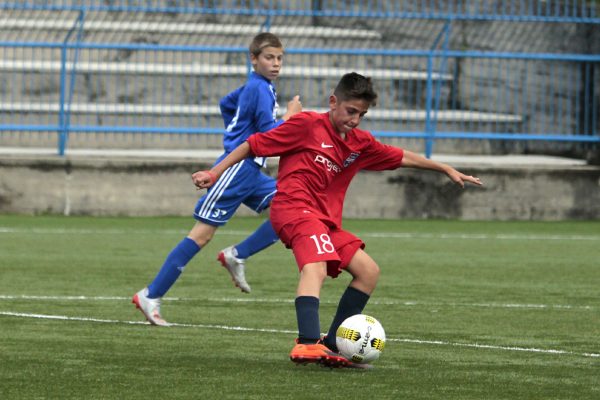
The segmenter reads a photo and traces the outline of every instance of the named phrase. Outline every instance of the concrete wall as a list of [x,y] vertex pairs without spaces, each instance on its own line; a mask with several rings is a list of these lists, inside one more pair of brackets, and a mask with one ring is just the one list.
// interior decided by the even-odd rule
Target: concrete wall
[[[552,165],[495,165],[452,162],[461,171],[481,177],[485,183],[483,188],[471,187],[461,190],[452,184],[443,176],[432,172],[403,169],[385,172],[363,172],[356,177],[349,191],[344,216],[363,218],[451,218],[473,220],[525,220],[600,219],[600,167]],[[168,215],[191,215],[198,196],[204,193],[196,191],[190,180],[191,172],[208,167],[212,160],[198,161],[183,159],[135,159],[44,156],[3,156],[0,160],[0,213],[151,216]],[[253,215],[248,209],[242,209],[239,215]]]

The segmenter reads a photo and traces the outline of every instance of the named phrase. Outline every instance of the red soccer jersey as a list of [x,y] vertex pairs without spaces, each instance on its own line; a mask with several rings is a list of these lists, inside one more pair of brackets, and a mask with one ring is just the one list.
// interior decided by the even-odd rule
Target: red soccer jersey
[[273,220],[275,226],[275,219],[286,223],[302,217],[303,213],[312,213],[327,224],[331,226],[341,227],[341,220],[344,197],[352,178],[361,170],[380,170],[395,169],[401,166],[403,155],[402,149],[380,143],[370,132],[354,128],[343,139],[329,121],[329,113],[302,112],[293,116],[283,124],[267,132],[250,136],[247,140],[254,156],[280,156],[277,184],[277,193],[271,203]]

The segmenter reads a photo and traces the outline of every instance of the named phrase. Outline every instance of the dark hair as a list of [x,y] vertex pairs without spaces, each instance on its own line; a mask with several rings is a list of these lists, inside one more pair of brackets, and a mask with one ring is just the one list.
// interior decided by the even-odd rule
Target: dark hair
[[358,99],[367,101],[372,106],[376,105],[376,101],[378,96],[373,87],[371,78],[363,76],[355,72],[350,72],[352,73],[345,74],[338,83],[333,93],[339,101],[345,101],[353,99]]
[[250,53],[254,55],[254,56],[258,56],[264,48],[268,47],[283,48],[283,46],[279,38],[275,35],[269,32],[264,32],[255,36],[250,44],[249,49]]

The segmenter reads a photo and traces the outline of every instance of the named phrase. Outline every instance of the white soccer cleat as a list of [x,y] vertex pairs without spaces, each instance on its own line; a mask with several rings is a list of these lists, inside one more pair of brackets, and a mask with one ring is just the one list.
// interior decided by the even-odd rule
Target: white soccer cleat
[[160,312],[160,298],[152,299],[147,297],[148,289],[144,288],[135,294],[132,299],[132,303],[136,305],[136,308],[140,309],[140,310],[151,324],[159,326],[169,326],[169,324],[161,317]]
[[227,269],[230,274],[233,281],[236,287],[240,288],[241,292],[250,293],[251,289],[245,278],[245,260],[237,258],[234,254],[234,250],[233,245],[222,250],[218,255],[217,260],[221,263],[223,267]]

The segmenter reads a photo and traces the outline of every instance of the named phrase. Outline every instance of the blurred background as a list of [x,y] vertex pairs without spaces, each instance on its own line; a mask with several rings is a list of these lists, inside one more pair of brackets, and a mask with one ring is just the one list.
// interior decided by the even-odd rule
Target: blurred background
[[[64,165],[69,156],[122,154],[123,158],[156,156],[213,160],[220,152],[224,128],[218,105],[219,98],[244,83],[251,69],[247,47],[253,36],[264,30],[280,35],[286,51],[282,73],[276,84],[281,115],[292,96],[300,94],[305,110],[325,111],[328,97],[341,75],[352,70],[373,77],[379,96],[378,105],[370,110],[362,124],[383,142],[407,148],[430,157],[479,165],[495,158],[493,165],[515,163],[505,156],[567,157],[567,166],[600,165],[600,4],[596,1],[575,0],[363,1],[350,0],[224,1],[192,0],[27,0],[2,2],[0,6],[0,151],[5,160],[17,153],[60,157],[45,160],[68,175],[75,164]],[[575,189],[586,193],[586,202],[594,204],[599,192],[596,171]],[[4,210],[19,210],[11,183],[4,183]],[[560,168],[564,165],[551,158],[542,162]],[[520,157],[517,165],[530,165]]]

